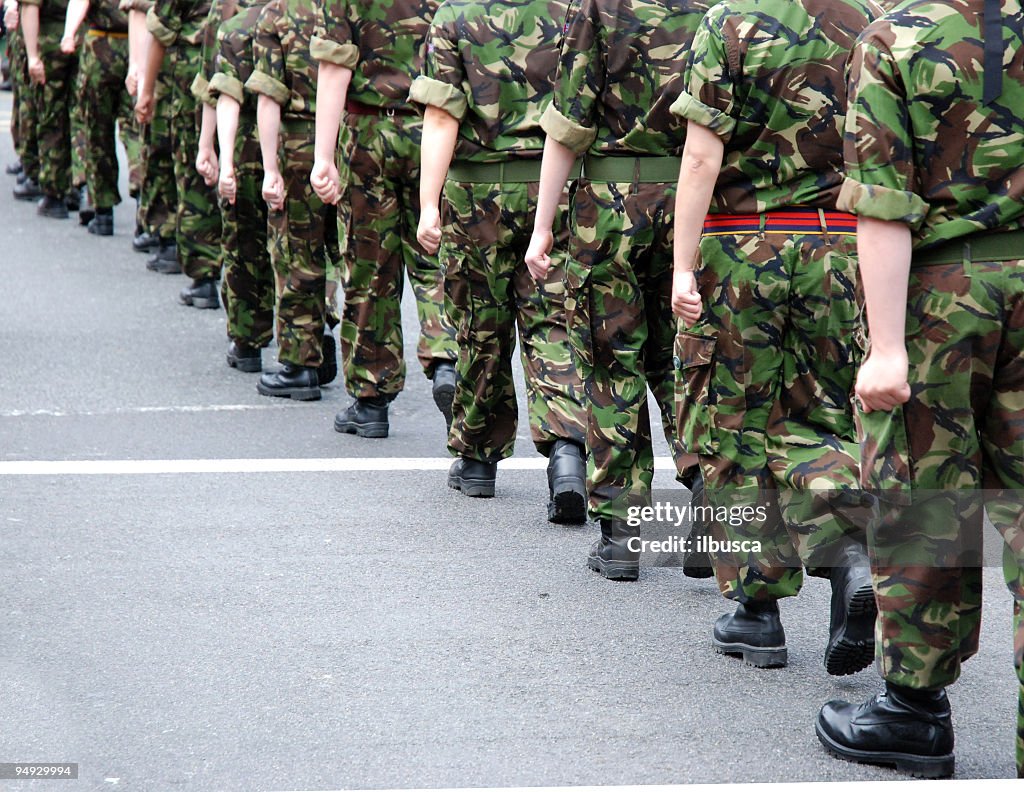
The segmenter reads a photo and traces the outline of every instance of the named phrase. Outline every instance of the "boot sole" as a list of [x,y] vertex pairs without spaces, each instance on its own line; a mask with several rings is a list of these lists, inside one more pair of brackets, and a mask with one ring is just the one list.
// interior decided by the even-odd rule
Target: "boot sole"
[[376,439],[380,439],[387,438],[389,433],[389,423],[376,422],[361,424],[353,422],[345,421],[340,422],[336,420],[334,426],[336,432],[346,434],[354,434],[360,437]]
[[495,491],[495,481],[472,479],[467,479],[460,477],[448,476],[448,487],[459,492],[469,497],[480,498],[490,498],[494,497]]
[[166,267],[158,265],[152,265],[147,263],[146,267],[149,271],[161,274],[171,275],[182,274],[182,269],[178,266],[168,266]]
[[301,401],[315,401],[321,399],[321,392],[319,388],[305,388],[273,389],[267,388],[260,381],[257,385],[257,389],[260,394],[265,396],[289,398]]
[[433,397],[436,405],[444,417],[447,426],[450,431],[453,419],[453,404],[455,392],[454,386],[444,385],[433,390]]
[[262,371],[262,367],[261,360],[257,358],[233,358],[229,356],[226,359],[229,366],[245,373],[257,373]]
[[556,493],[548,505],[548,521],[557,524],[582,524],[586,522],[587,516],[587,500],[585,495],[577,491],[570,490]]
[[826,648],[824,663],[827,673],[833,676],[842,676],[854,674],[870,666],[874,658],[874,638],[864,641],[853,641],[845,636],[851,621],[858,619],[870,620],[869,634],[873,636],[874,623],[877,616],[877,607],[872,586],[866,585],[857,590],[851,599],[839,639]]
[[220,305],[219,299],[215,298],[211,299],[205,298],[198,299],[194,298],[186,304],[198,309],[218,309]]
[[936,757],[925,757],[897,752],[877,751],[864,751],[842,746],[832,740],[820,727],[820,723],[815,723],[815,730],[819,740],[830,755],[841,760],[856,763],[889,766],[894,766],[896,770],[920,778],[929,779],[948,778],[954,774],[956,757],[952,754]]
[[599,557],[589,556],[587,564],[590,569],[600,574],[607,579],[615,581],[636,581],[639,577],[639,562],[605,561]]
[[724,643],[713,638],[712,643],[715,653],[733,656],[741,656],[745,663],[756,668],[778,668],[785,667],[788,663],[788,650],[785,646],[781,647],[755,647],[747,644],[737,643]]
[[88,233],[92,234],[92,235],[108,237],[114,235],[113,229],[107,230],[95,230],[91,228],[88,228]]

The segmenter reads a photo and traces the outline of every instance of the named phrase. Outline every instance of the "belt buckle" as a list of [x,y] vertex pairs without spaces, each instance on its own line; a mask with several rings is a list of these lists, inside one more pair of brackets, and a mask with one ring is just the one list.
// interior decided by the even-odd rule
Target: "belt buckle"
[[387,118],[392,119],[396,117],[396,111],[394,107],[390,107],[385,109],[385,114]]

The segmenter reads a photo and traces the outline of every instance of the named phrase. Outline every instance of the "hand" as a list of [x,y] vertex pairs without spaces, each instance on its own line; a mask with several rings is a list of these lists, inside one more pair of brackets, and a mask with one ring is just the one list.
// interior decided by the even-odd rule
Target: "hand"
[[700,319],[702,312],[702,302],[697,286],[695,277],[692,271],[675,271],[673,276],[672,303],[673,313],[684,321],[688,327],[692,327]]
[[310,183],[318,197],[326,204],[336,205],[340,197],[340,176],[336,165],[332,162],[321,160],[316,160],[310,175]]
[[137,63],[130,63],[125,80],[125,86],[130,96],[136,96],[138,88],[139,67]]
[[550,230],[540,231],[535,229],[530,242],[525,258],[528,269],[535,280],[539,283],[546,281],[551,265],[550,253],[553,246],[553,236]]
[[422,248],[430,255],[435,255],[438,251],[442,235],[440,217],[440,213],[437,207],[432,206],[422,208],[417,233],[417,238]]
[[75,36],[64,36],[60,42],[60,49],[63,54],[72,54],[77,48],[77,42]]
[[4,25],[8,31],[15,31],[19,25],[19,11],[17,5],[11,5],[6,8],[4,15]]
[[219,178],[219,167],[217,155],[213,148],[208,146],[201,146],[198,152],[195,166],[197,171],[203,178],[206,185],[211,187],[217,183]]
[[28,59],[28,71],[30,79],[34,84],[41,85],[45,85],[46,81],[45,67],[42,61],[37,57]]
[[140,85],[138,89],[138,94],[136,100],[135,110],[136,120],[141,124],[147,124],[152,120],[154,112],[154,94],[153,89],[147,86]]
[[905,348],[884,353],[873,348],[859,370],[855,390],[864,412],[870,412],[875,410],[888,411],[909,400],[911,392],[908,382],[908,356]]
[[262,194],[270,209],[274,211],[282,211],[284,207],[285,190],[283,177],[279,171],[265,171],[264,182],[263,180]]
[[218,186],[218,192],[221,197],[227,200],[229,204],[234,205],[236,201],[237,193],[237,186],[235,174],[233,167],[225,166],[220,171]]

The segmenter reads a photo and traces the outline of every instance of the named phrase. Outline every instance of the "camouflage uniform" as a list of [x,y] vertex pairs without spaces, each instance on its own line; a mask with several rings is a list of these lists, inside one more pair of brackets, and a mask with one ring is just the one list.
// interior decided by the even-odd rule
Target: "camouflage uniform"
[[93,205],[99,209],[109,209],[122,202],[118,187],[119,169],[115,141],[115,122],[126,151],[130,170],[129,183],[133,195],[137,194],[141,180],[141,146],[138,127],[135,121],[132,98],[125,89],[124,83],[128,67],[128,21],[117,0],[92,0],[90,4],[86,22],[88,29],[84,38],[80,59],[81,94],[86,148],[85,166],[90,197]]
[[862,415],[864,484],[887,493],[914,493],[913,503],[887,511],[870,532],[878,604],[877,657],[883,677],[891,683],[917,689],[940,689],[959,678],[961,662],[978,651],[982,589],[980,562],[966,563],[961,551],[980,543],[984,509],[1004,538],[1003,569],[1014,599],[1015,663],[1021,686],[1017,740],[1018,773],[1024,778],[1024,515],[1020,490],[1024,489],[1024,286],[1024,182],[1021,165],[1024,160],[1024,69],[1021,65],[1022,15],[1019,0],[1004,0],[998,60],[984,68],[982,25],[982,1],[915,0],[903,4],[865,31],[850,63],[850,109],[846,129],[847,180],[838,203],[859,215],[906,224],[912,230],[913,248],[907,307],[906,339],[911,399],[896,410]]
[[13,91],[12,134],[15,138],[17,150],[25,175],[34,181],[38,181],[39,171],[39,158],[37,132],[35,120],[35,100],[36,92],[29,80],[27,72],[27,57],[23,35],[19,26],[18,30],[10,32],[10,66]]
[[280,170],[285,183],[285,209],[270,213],[271,256],[278,281],[278,325],[279,361],[299,366],[318,367],[323,362],[322,347],[325,321],[329,321],[326,294],[328,270],[340,259],[336,208],[320,201],[308,183],[314,159],[316,80],[317,68],[310,54],[310,43],[320,15],[313,0],[272,0],[261,13],[254,43],[255,70],[245,86],[252,92],[266,95],[282,107],[279,158]]
[[221,226],[215,189],[207,186],[194,167],[197,150],[200,109],[191,89],[194,78],[201,68],[201,43],[211,0],[157,0],[147,15],[147,28],[167,50],[164,62],[170,78],[170,100],[168,106],[170,126],[170,139],[177,192],[176,223],[175,233],[178,258],[184,272],[195,281],[217,278],[220,272],[220,248]]
[[[721,539],[761,541],[762,553],[717,555],[717,582],[726,596],[743,602],[793,596],[802,584],[801,562],[813,574],[828,575],[841,539],[858,531],[860,514],[844,508],[838,493],[859,490],[858,461],[851,397],[860,352],[851,340],[859,325],[859,293],[856,267],[855,218],[834,211],[842,180],[841,136],[846,104],[845,63],[857,35],[880,10],[868,0],[724,0],[707,14],[693,43],[674,113],[713,131],[724,142],[724,157],[700,247],[699,289],[705,309],[699,324],[678,336],[680,437],[689,451],[699,454],[706,487],[725,506],[765,505],[768,519],[712,525]],[[817,27],[813,21],[824,13],[835,24]],[[763,30],[764,14],[777,21],[778,28]]]
[[[139,223],[143,228],[165,240],[173,241],[175,237],[177,202],[177,188],[174,177],[174,159],[170,133],[171,121],[171,79],[169,58],[165,57],[162,68],[155,81],[153,119],[139,131],[142,147],[140,162],[141,175],[139,196],[140,200]],[[121,7],[126,13],[132,11],[147,13],[153,5],[152,0],[122,0]]]
[[38,45],[39,56],[45,66],[46,82],[41,86],[30,85],[39,158],[38,182],[43,192],[51,196],[62,198],[68,193],[71,186],[72,153],[71,148],[71,116],[77,72],[78,52],[68,55],[60,52],[60,42],[63,34],[67,0],[20,0],[22,8],[32,5],[40,6],[40,25]]
[[646,389],[653,390],[680,476],[691,460],[685,456],[674,432],[672,346],[674,331],[671,309],[673,203],[685,128],[671,117],[668,108],[678,93],[678,57],[685,52],[708,5],[702,0],[666,3],[640,0],[626,5],[613,0],[581,0],[577,12],[568,17],[553,98],[540,121],[546,134],[577,153],[586,153],[581,179],[573,199],[570,256],[566,269],[568,331],[589,403],[587,432],[589,508],[593,517],[625,519],[627,505],[649,501],[654,465]]
[[[520,349],[526,380],[531,432],[536,447],[546,455],[558,438],[584,445],[585,409],[581,404],[582,386],[570,356],[565,323],[564,254],[568,240],[568,193],[562,206],[556,236],[555,262],[544,285],[535,284],[523,261],[531,233],[544,139],[539,124],[542,105],[551,93],[561,31],[557,21],[565,18],[569,4],[563,0],[536,0],[526,4],[492,0],[447,0],[434,17],[423,74],[412,84],[411,100],[443,109],[461,122],[458,142],[445,191],[444,226],[440,259],[444,266],[447,313],[458,329],[459,350],[458,371],[449,448],[454,455],[492,463],[513,455],[518,413],[511,363],[518,321]],[[510,172],[513,165],[524,169],[518,176]]]
[[208,45],[204,43],[203,70],[193,83],[193,91],[199,100],[216,107],[218,97],[223,93],[241,104],[235,143],[234,161],[237,199],[233,205],[223,198],[220,202],[222,229],[221,252],[222,279],[221,292],[227,315],[227,334],[230,339],[250,348],[265,348],[273,338],[275,286],[268,247],[267,208],[262,196],[263,166],[256,124],[256,96],[244,91],[243,86],[253,72],[253,41],[259,16],[266,0],[240,4],[235,15],[223,22],[222,3],[214,0],[207,23]]
[[422,64],[422,51],[437,0],[326,0],[322,27],[311,42],[311,57],[353,70],[343,134],[343,160],[351,175],[340,202],[351,210],[351,228],[345,229],[345,299],[341,327],[341,345],[347,390],[355,397],[394,399],[404,388],[405,366],[400,303],[406,271],[415,295],[421,331],[417,351],[425,373],[432,378],[435,362],[456,360],[455,332],[444,312],[442,276],[436,260],[423,254],[415,237],[419,212],[418,184],[422,118],[408,100],[409,89]]

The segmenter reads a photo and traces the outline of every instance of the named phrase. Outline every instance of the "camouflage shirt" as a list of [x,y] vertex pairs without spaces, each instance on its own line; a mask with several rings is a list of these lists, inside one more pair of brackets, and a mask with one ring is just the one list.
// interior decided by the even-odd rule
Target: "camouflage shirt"
[[164,47],[170,47],[180,40],[186,44],[197,45],[201,43],[211,0],[156,0],[147,15],[147,29]]
[[218,47],[208,88],[212,97],[223,94],[242,104],[242,112],[254,116],[256,112],[256,100],[254,94],[244,92],[243,87],[254,71],[253,43],[260,14],[267,0],[256,0],[240,6],[237,13],[219,26],[217,34]]
[[201,42],[201,51],[200,68],[195,77],[191,87],[192,94],[200,101],[212,107],[216,107],[216,97],[209,91],[209,84],[216,71],[216,60],[218,52],[217,34],[221,23],[226,21],[228,8],[224,0],[212,0],[203,31]]
[[1003,0],[1004,77],[1001,94],[988,106],[983,105],[983,0],[959,0],[955,3],[930,0],[903,2],[865,31],[850,60],[850,109],[846,123],[845,153],[847,176],[840,199],[840,207],[867,217],[906,223],[913,230],[915,250],[984,230],[1016,230],[1024,227],[1024,18],[1019,0]]
[[146,13],[152,8],[154,3],[153,0],[120,0],[119,7],[126,14],[131,11]]
[[456,157],[462,160],[498,162],[528,151],[534,158],[539,157],[544,147],[544,133],[540,126],[541,112],[552,92],[563,22],[568,8],[568,0],[532,0],[524,3],[513,0],[445,0],[435,16],[427,49],[424,72],[413,84],[410,97],[413,101],[442,108],[462,122]]
[[311,43],[311,53],[314,59],[331,63],[354,70],[348,95],[349,99],[368,105],[385,108],[409,108],[408,96],[412,81],[421,70],[424,47],[433,15],[439,4],[436,0],[323,0],[323,21]]
[[882,11],[869,0],[726,0],[710,9],[695,38],[684,74],[684,88],[672,111],[718,134],[725,144],[724,160],[711,205],[711,212],[735,213],[762,212],[797,204],[834,210],[842,183],[842,140],[846,101],[845,63],[859,33]]
[[112,32],[124,33],[128,32],[128,19],[126,11],[121,9],[119,0],[90,0],[89,6],[86,18],[86,23],[90,29]]
[[549,136],[578,153],[586,151],[599,155],[645,155],[665,156],[681,153],[686,125],[668,111],[680,91],[679,66],[685,60],[692,38],[712,0],[573,0],[578,9],[567,17],[554,95],[540,122]]
[[283,107],[283,117],[293,119],[315,119],[316,102],[317,65],[310,55],[310,42],[321,17],[315,0],[272,0],[261,13],[254,42],[255,71],[246,83],[246,88],[253,92],[267,95]]

